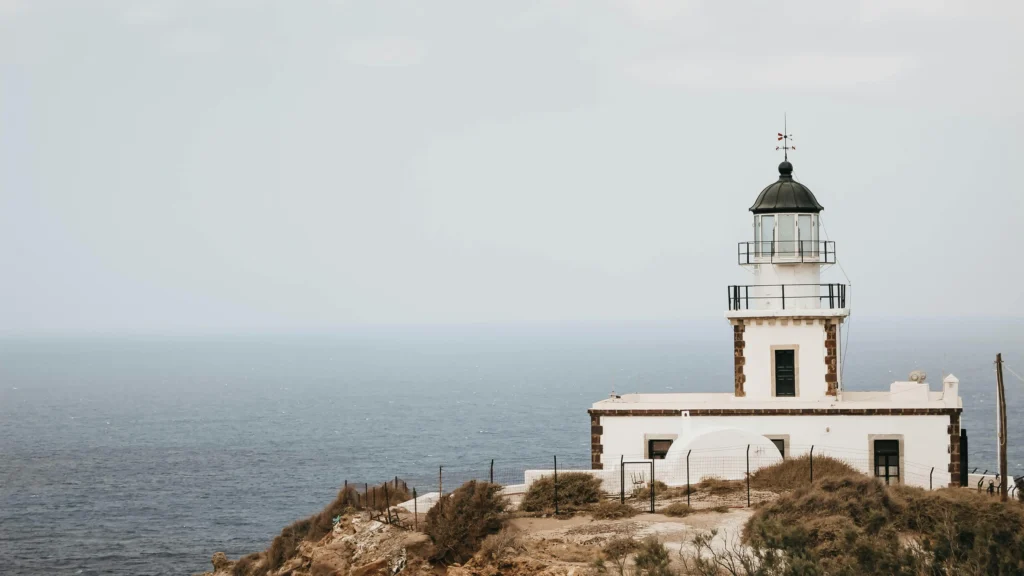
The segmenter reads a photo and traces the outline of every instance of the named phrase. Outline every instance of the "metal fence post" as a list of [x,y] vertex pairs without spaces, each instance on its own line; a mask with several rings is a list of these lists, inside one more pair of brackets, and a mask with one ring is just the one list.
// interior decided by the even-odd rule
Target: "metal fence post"
[[933,490],[932,476],[934,471],[934,467],[932,467],[929,476],[929,490]]
[[443,496],[443,479],[442,475],[443,469],[443,465],[439,467],[439,496]]
[[554,501],[555,515],[559,515],[558,502],[558,496],[557,459],[557,454],[554,457]]
[[418,530],[418,509],[417,492],[414,486],[412,493],[413,497],[414,509],[414,530]]
[[747,507],[750,507],[750,475],[749,456],[750,444],[748,444],[746,452],[746,476],[747,498]]
[[810,482],[813,483],[813,455],[814,447],[812,444],[810,451],[809,465],[810,469]]
[[620,454],[620,504],[624,504],[624,470],[624,466],[623,464],[624,460],[624,456]]
[[655,513],[655,461],[652,457],[651,464],[651,473],[650,496],[650,511],[652,514]]
[[492,459],[491,458],[490,465],[489,480],[490,484],[494,484],[494,460]]
[[687,499],[687,506],[690,507],[690,491],[691,493],[690,484],[690,467],[689,462],[692,449],[689,449],[686,458],[686,470],[687,492],[686,491]]

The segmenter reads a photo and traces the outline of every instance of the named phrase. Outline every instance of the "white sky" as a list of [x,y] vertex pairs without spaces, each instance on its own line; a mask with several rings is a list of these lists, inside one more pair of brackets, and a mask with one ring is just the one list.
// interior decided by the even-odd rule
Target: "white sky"
[[349,324],[673,320],[722,316],[726,285],[752,279],[735,264],[736,243],[752,236],[749,205],[778,174],[774,139],[786,111],[796,140],[795,172],[825,207],[824,221],[852,283],[852,303],[857,315],[1021,316],[1024,118],[1024,2],[902,0],[766,2],[661,1],[443,2],[209,2],[0,0],[0,333],[105,333],[328,329]]

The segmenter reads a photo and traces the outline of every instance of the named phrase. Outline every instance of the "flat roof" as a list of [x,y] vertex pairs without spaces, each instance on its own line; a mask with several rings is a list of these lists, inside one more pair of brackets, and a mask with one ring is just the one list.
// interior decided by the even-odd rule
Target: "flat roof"
[[623,394],[615,398],[608,398],[594,403],[591,409],[607,411],[649,410],[768,409],[849,409],[853,410],[877,408],[889,409],[896,408],[947,408],[942,392],[928,391],[926,400],[919,398],[909,398],[900,392],[880,391],[846,391],[838,398],[826,395],[820,398],[760,398],[738,397],[731,393],[645,393]]

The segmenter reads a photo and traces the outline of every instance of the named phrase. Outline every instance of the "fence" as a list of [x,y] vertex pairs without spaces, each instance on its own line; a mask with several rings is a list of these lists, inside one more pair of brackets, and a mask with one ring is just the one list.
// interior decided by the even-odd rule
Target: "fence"
[[[442,494],[448,493],[469,480],[484,481],[501,485],[503,495],[516,507],[533,482],[547,476],[555,480],[555,510],[560,505],[557,476],[575,472],[589,474],[599,479],[604,496],[647,512],[656,512],[674,503],[685,503],[695,509],[749,507],[775,498],[780,487],[778,478],[772,486],[757,471],[784,461],[778,450],[761,446],[737,446],[670,454],[664,460],[625,455],[606,459],[602,470],[589,470],[589,462],[581,459],[552,457],[547,466],[537,466],[538,462],[489,460],[476,465],[439,465],[432,474],[414,474],[394,479],[393,486],[406,486],[417,497],[407,506],[411,512],[425,513]],[[801,462],[789,468],[783,481],[787,490],[814,483],[816,461],[819,480],[837,460],[864,474],[876,476],[882,481],[935,489],[946,487],[951,477],[945,466],[924,464],[899,458],[898,464],[876,467],[873,453],[835,447],[791,445],[786,450]],[[357,490],[363,488],[367,498],[374,498],[374,485],[355,484]],[[1016,483],[1011,482],[1011,490],[1017,491]]]

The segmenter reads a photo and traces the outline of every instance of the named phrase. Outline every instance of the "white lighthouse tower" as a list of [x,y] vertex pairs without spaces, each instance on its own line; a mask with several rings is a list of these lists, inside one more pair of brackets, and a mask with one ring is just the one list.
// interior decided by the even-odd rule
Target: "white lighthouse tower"
[[735,396],[761,399],[770,397],[811,399],[838,395],[841,389],[839,336],[842,323],[848,314],[845,284],[821,284],[821,267],[835,263],[835,244],[819,238],[819,215],[824,208],[808,188],[793,178],[793,166],[787,159],[779,165],[779,179],[763,189],[749,210],[753,213],[754,239],[739,243],[737,253],[740,266],[753,268],[755,284],[729,286],[728,317],[734,326]]

